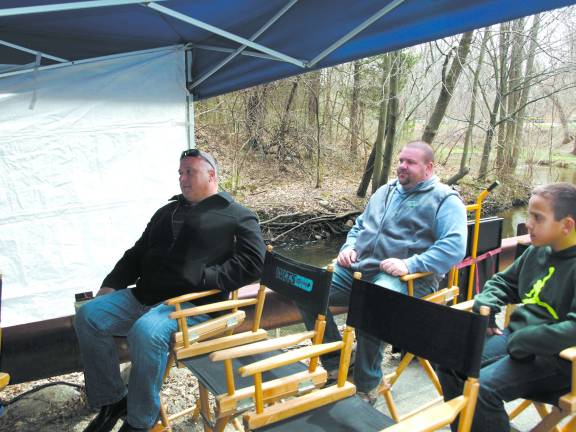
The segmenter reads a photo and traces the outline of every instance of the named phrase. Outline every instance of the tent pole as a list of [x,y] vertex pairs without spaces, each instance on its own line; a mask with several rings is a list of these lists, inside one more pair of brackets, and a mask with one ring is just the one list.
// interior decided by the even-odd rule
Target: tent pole
[[229,32],[176,11],[154,3],[143,3],[143,6],[145,6],[156,11],[192,25],[238,43],[252,48],[258,51],[263,52],[285,62],[290,63],[302,68],[306,68],[306,62],[303,61],[282,53]]
[[54,56],[51,55],[44,52],[39,51],[30,49],[20,45],[14,44],[4,40],[0,40],[0,45],[2,45],[21,51],[34,55],[40,54],[42,57],[56,61],[61,63],[65,63],[69,62],[69,60]]
[[186,121],[187,143],[188,149],[196,148],[195,135],[195,128],[194,105],[194,98],[188,83],[192,81],[192,72],[193,52],[189,49],[185,49],[184,53],[185,55],[185,64],[186,88]]
[[[203,75],[197,79],[191,84],[190,88],[194,88],[200,84],[215,73],[232,60],[238,55],[242,53],[247,46],[248,45],[242,45],[232,53],[223,60],[216,65]],[[263,26],[249,38],[250,41],[254,41],[257,38],[276,22],[280,18],[299,0],[291,0]]]
[[343,45],[359,33],[368,27],[376,21],[393,10],[406,0],[393,0],[393,1],[380,10],[375,14],[338,40],[331,45],[319,54],[312,60],[308,63],[308,67],[311,68],[315,66],[319,62]]

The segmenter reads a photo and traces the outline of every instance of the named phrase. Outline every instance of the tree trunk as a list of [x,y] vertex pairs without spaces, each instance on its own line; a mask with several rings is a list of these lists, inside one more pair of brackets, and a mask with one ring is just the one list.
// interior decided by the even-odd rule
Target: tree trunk
[[300,77],[296,77],[292,84],[289,96],[287,101],[282,119],[279,127],[278,142],[279,149],[278,153],[279,157],[284,151],[284,147],[285,137],[288,129],[289,119],[289,115],[293,100],[294,100],[299,82]]
[[373,160],[372,181],[373,186],[372,189],[373,193],[378,188],[382,164],[385,131],[386,129],[387,110],[389,98],[389,86],[387,82],[390,72],[390,53],[383,55],[382,67],[381,90],[382,88],[381,99],[379,106],[379,113],[377,135],[374,143],[373,150],[374,156]]
[[385,184],[388,180],[389,175],[392,164],[392,157],[396,135],[396,127],[399,111],[398,91],[400,75],[400,58],[401,51],[399,50],[392,53],[391,62],[390,86],[388,112],[386,124],[386,141],[383,158],[383,166],[380,175],[380,180],[378,186]]
[[[564,145],[570,143],[575,137],[571,132],[570,127],[568,123],[567,116],[563,107],[560,103],[558,99],[556,94],[552,94],[549,96],[556,109],[558,112],[563,132],[563,139],[561,144]],[[576,155],[576,140],[575,140],[573,149],[571,153]]]
[[258,151],[263,158],[265,155],[264,147],[261,138],[265,113],[265,102],[267,90],[267,85],[258,86],[250,90],[246,104],[246,124],[250,146],[253,150]]
[[375,155],[375,151],[376,147],[374,146],[371,151],[370,155],[366,164],[362,178],[357,190],[356,195],[362,198],[366,196],[366,192],[372,176],[374,168]]
[[307,129],[304,155],[306,159],[311,159],[313,155],[313,150],[315,146],[316,139],[314,138],[317,134],[317,125],[318,121],[317,117],[319,114],[319,109],[318,105],[320,98],[320,92],[321,84],[320,80],[321,76],[321,71],[317,71],[308,73],[308,77],[310,81],[308,91]]
[[513,162],[513,151],[518,115],[517,110],[519,106],[521,94],[522,72],[521,72],[524,37],[523,31],[524,27],[524,19],[519,19],[513,22],[512,31],[512,41],[509,70],[510,70],[508,86],[509,90],[507,109],[508,115],[506,122],[506,132],[504,144],[504,157],[502,165],[497,166],[500,173],[506,172],[508,174],[513,174],[514,170]]
[[361,70],[361,65],[360,61],[355,61],[353,64],[353,86],[351,98],[350,115],[350,125],[349,129],[350,141],[350,157],[354,160],[356,159],[358,151],[359,119],[359,100],[360,92]]
[[463,34],[460,40],[456,55],[453,59],[449,72],[446,76],[444,67],[443,69],[442,86],[433,112],[424,130],[422,140],[431,144],[436,136],[439,127],[443,119],[452,96],[467,56],[469,52],[473,34],[473,30]]
[[478,179],[482,180],[486,177],[488,170],[488,165],[490,156],[492,139],[493,139],[497,118],[501,100],[500,95],[496,94],[490,116],[489,124],[486,132],[480,166],[478,175]]
[[486,29],[483,36],[477,66],[474,75],[472,89],[469,121],[464,140],[464,145],[460,164],[459,173],[463,173],[468,171],[467,166],[468,160],[468,156],[472,141],[475,120],[476,102],[480,72],[482,68],[488,37],[490,33],[488,29]]
[[538,14],[534,16],[534,17],[529,36],[529,45],[522,88],[519,100],[519,110],[516,117],[517,118],[515,132],[512,149],[512,157],[510,163],[511,169],[512,167],[511,173],[515,172],[519,156],[519,151],[523,138],[524,118],[528,99],[531,88],[531,81],[534,68],[534,64],[537,41],[540,23],[540,15]]
[[[499,87],[497,91],[497,95],[500,99],[499,103],[500,119],[504,119],[507,115],[506,111],[508,87],[507,88],[508,78],[508,55],[510,44],[510,22],[501,23],[500,29],[499,48],[499,63],[500,67],[499,80]],[[504,123],[500,123],[498,127],[497,152],[496,159],[496,166],[503,166],[505,156],[505,137],[506,129]]]

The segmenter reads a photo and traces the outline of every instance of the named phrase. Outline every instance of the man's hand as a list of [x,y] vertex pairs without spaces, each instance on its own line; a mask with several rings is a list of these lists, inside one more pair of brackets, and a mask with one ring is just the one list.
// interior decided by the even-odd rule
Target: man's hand
[[496,327],[488,327],[486,332],[488,336],[498,335],[502,335],[503,334],[500,328]]
[[108,287],[101,287],[98,292],[97,291],[96,297],[104,295],[109,294],[116,291],[116,289]]
[[353,249],[349,248],[351,249],[346,249],[340,252],[337,258],[337,263],[341,266],[346,268],[350,268],[352,264],[356,262],[357,258],[357,252]]
[[383,271],[394,276],[402,276],[408,274],[408,269],[404,261],[400,259],[394,258],[389,258],[381,261],[379,268]]

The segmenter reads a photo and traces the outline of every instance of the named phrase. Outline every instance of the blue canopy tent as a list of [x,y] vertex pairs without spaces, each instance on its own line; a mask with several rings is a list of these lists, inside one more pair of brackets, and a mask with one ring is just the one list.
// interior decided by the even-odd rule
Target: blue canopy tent
[[3,0],[0,9],[0,63],[14,65],[11,69],[30,70],[39,67],[83,61],[93,58],[175,45],[185,45],[195,52],[189,70],[189,88],[195,101],[305,72],[405,47],[528,15],[573,4],[573,0],[367,0],[351,2],[343,0],[124,0],[63,1],[59,3],[49,0]]

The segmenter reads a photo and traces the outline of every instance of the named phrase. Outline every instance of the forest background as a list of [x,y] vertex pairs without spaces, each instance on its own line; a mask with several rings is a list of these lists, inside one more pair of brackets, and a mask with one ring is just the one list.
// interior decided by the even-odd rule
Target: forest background
[[295,238],[321,239],[345,232],[371,192],[395,176],[395,159],[400,147],[410,140],[421,139],[432,144],[436,154],[436,170],[442,180],[450,184],[458,184],[464,199],[469,202],[495,179],[503,185],[488,198],[487,213],[526,202],[533,180],[533,166],[548,165],[574,168],[576,164],[574,105],[576,80],[576,8],[571,7],[545,13],[278,81],[195,103],[195,121],[198,147],[213,152],[223,166],[221,186],[258,212],[268,241]]

